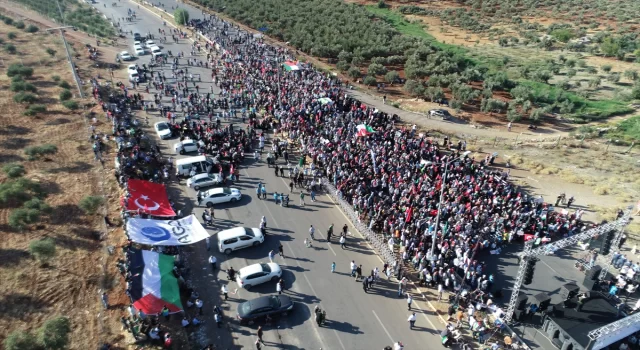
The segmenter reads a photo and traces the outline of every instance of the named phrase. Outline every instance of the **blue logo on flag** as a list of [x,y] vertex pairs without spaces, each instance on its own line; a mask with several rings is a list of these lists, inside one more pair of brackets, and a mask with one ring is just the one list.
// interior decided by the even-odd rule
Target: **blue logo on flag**
[[148,227],[144,227],[140,230],[141,234],[150,239],[153,241],[161,241],[169,239],[171,235],[169,231],[163,228],[155,226],[152,226]]

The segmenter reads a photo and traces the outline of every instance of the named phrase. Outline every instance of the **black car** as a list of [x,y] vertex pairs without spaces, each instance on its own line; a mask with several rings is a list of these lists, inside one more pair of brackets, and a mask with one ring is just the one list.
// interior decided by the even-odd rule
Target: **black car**
[[272,317],[276,315],[286,315],[289,311],[293,309],[294,303],[288,296],[280,295],[273,295],[269,296],[264,296],[241,303],[238,307],[237,318],[242,323],[248,323],[260,318],[267,317],[267,316]]

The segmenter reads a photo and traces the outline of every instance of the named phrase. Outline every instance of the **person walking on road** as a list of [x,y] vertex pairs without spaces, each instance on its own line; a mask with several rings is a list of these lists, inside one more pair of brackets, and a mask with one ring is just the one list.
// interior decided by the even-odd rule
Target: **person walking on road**
[[310,225],[309,233],[311,237],[312,242],[314,239],[315,241],[314,235],[315,231],[315,227],[314,229],[313,225]]
[[294,182],[292,181],[291,180],[289,185],[290,191],[291,194],[293,191],[294,186]]
[[312,246],[312,242],[307,238],[305,238],[304,243],[307,248],[310,248]]
[[215,271],[216,267],[217,259],[215,256],[211,255],[209,258],[209,262],[211,265],[212,270]]
[[265,216],[262,216],[261,221],[261,225],[264,224],[264,228],[267,228],[267,221]]
[[276,290],[280,296],[282,293],[282,287],[279,281],[276,286]]
[[349,225],[345,224],[342,229],[342,235],[345,236],[347,235],[348,230],[348,226]]
[[356,267],[355,276],[355,281],[359,281],[358,280],[362,275],[362,265],[358,265],[360,266]]
[[346,239],[344,235],[341,235],[339,241],[342,249],[345,249],[346,245]]
[[279,255],[283,258],[285,258],[283,251],[283,247],[282,243],[279,243],[278,249],[279,251]]
[[270,250],[268,254],[268,259],[269,257],[270,262],[273,262],[273,257],[274,259],[275,254],[273,250]]
[[304,199],[305,195],[303,191],[301,189],[300,196],[300,205],[304,207],[305,205]]
[[407,299],[408,311],[411,311],[412,302],[413,302],[412,296],[408,293],[407,294]]
[[416,317],[416,313],[414,312],[409,316],[408,320],[410,327],[410,329],[413,329],[414,325],[415,327]]
[[363,279],[362,283],[363,289],[365,293],[368,293],[368,288],[367,290],[368,284],[366,279]]
[[228,290],[226,285],[222,285],[221,290],[222,294],[223,294],[225,299],[224,299],[225,301],[228,300]]
[[327,242],[331,242],[331,237],[333,233],[333,224],[331,224],[327,232]]
[[109,308],[108,296],[106,292],[103,292],[101,296],[101,300],[103,304],[105,310]]
[[354,277],[356,273],[357,267],[357,265],[356,265],[354,260],[352,260],[351,264],[350,262],[351,277]]
[[264,344],[263,337],[263,331],[262,326],[259,326],[257,330],[258,343],[260,343]]
[[255,343],[256,347],[257,350],[261,350],[262,348],[261,340],[259,339],[257,339]]

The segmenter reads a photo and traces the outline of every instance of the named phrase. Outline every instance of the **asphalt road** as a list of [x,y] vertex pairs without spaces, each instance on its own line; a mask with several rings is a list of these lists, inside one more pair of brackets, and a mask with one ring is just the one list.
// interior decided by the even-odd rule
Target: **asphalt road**
[[[444,326],[436,317],[427,304],[414,295],[414,306],[418,318],[415,329],[410,330],[407,320],[409,314],[405,299],[397,297],[397,280],[381,281],[368,293],[363,292],[362,285],[349,276],[349,264],[352,260],[363,266],[363,273],[367,273],[377,266],[381,269],[383,264],[356,232],[348,241],[348,249],[341,249],[338,243],[327,243],[324,239],[327,228],[333,223],[337,232],[348,220],[327,196],[319,194],[314,204],[306,197],[307,204],[303,207],[299,205],[299,193],[296,188],[291,195],[292,202],[289,209],[276,205],[270,197],[266,200],[256,199],[255,186],[260,181],[266,184],[268,192],[289,192],[288,181],[275,175],[265,162],[246,159],[241,169],[241,179],[233,186],[244,191],[242,200],[233,204],[215,206],[215,227],[209,231],[212,236],[211,251],[207,252],[204,242],[187,248],[186,253],[192,282],[205,301],[205,324],[192,332],[191,338],[200,345],[215,343],[224,349],[239,348],[254,348],[257,325],[241,326],[234,319],[238,303],[258,296],[277,293],[275,283],[268,283],[230,295],[229,302],[221,301],[220,287],[224,284],[233,292],[237,284],[226,280],[226,269],[232,266],[237,270],[251,264],[268,261],[268,252],[283,244],[285,258],[276,257],[275,261],[282,266],[287,289],[284,293],[297,302],[294,310],[290,315],[264,327],[266,346],[284,349],[380,349],[397,341],[402,341],[407,349],[417,349],[440,341],[439,332]],[[238,226],[258,227],[260,219],[263,215],[267,218],[269,230],[264,245],[238,251],[226,256],[217,251],[216,233],[223,229]],[[125,17],[129,8],[137,12],[138,18],[132,22],[123,22],[123,30],[142,33],[158,33],[158,28],[164,28],[160,18],[142,7],[138,9],[136,3],[122,0],[113,8],[108,1],[106,8],[102,2],[93,5],[111,19]],[[199,219],[204,208],[194,207],[195,192],[185,187],[185,180],[170,187],[171,197],[185,213],[194,212]],[[211,310],[215,304],[221,305],[225,312],[224,329],[218,329],[213,321]],[[327,311],[327,323],[318,328],[312,316],[316,304]],[[163,50],[190,52],[191,41],[181,40],[178,44],[166,43]],[[190,73],[201,73],[204,81],[198,85],[206,91],[210,89],[210,71],[189,66]],[[316,238],[312,248],[307,248],[303,243],[310,225],[317,227]],[[164,155],[172,154],[175,139],[160,142]],[[214,273],[207,262],[209,254],[217,256],[221,268]],[[202,18],[200,11],[190,8],[191,18]],[[149,63],[150,55],[139,57],[135,63]],[[124,67],[116,76],[126,82]],[[166,8],[178,5],[172,1],[164,1]],[[331,274],[330,267],[333,261],[337,266],[336,272]],[[162,120],[156,115],[151,118],[152,123]],[[133,39],[129,37],[127,41],[131,47]],[[148,128],[147,133],[153,134],[153,128]],[[238,119],[233,125],[241,125]]]

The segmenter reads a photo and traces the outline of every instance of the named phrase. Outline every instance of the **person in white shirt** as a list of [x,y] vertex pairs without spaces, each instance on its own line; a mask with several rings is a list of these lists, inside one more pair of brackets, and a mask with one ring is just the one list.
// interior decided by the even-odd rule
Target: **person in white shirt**
[[222,285],[221,290],[222,294],[224,295],[225,301],[228,300],[228,290],[226,285]]
[[204,314],[203,313],[203,301],[200,299],[196,299],[195,304],[195,305],[198,310],[200,315]]
[[183,328],[189,327],[190,323],[187,317],[186,316],[182,319],[181,323]]
[[409,320],[409,329],[413,329],[413,328],[416,324],[416,314],[415,312],[411,314],[407,320],[408,322]]
[[214,272],[216,268],[217,258],[215,256],[211,255],[208,260],[211,265],[213,271],[214,269]]

